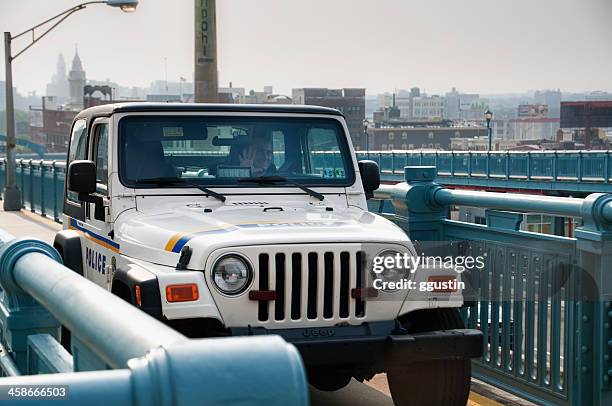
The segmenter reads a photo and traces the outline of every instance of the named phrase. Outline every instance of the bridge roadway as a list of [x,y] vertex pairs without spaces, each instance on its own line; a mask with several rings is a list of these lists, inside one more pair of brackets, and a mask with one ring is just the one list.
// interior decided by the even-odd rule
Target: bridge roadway
[[[390,395],[385,374],[379,374],[370,381],[363,384],[353,379],[347,387],[335,392],[323,392],[311,387],[310,394],[312,405],[338,406],[342,405],[363,406],[394,406]],[[55,233],[61,229],[61,225],[51,220],[25,210],[18,212],[3,212],[0,205],[0,228],[18,237],[34,237],[52,244]],[[473,380],[473,387],[468,404],[470,406],[519,405],[530,405],[530,403],[494,388],[479,381]],[[435,390],[435,383],[432,383],[432,390]]]

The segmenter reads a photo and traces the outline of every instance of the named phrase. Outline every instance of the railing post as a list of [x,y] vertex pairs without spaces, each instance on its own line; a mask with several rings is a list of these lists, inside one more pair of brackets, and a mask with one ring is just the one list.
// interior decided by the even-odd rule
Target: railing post
[[472,152],[470,151],[468,151],[468,159],[467,172],[467,176],[470,177],[471,177],[472,173]]
[[442,187],[433,182],[436,176],[436,168],[431,166],[406,166],[405,171],[405,178],[406,182],[395,185],[391,197],[396,215],[393,221],[404,229],[413,240],[425,242],[442,241],[442,225],[441,221],[447,217],[448,208],[433,204],[430,200],[434,190]]
[[610,151],[606,151],[604,159],[604,172],[603,170],[604,177],[604,181],[605,183],[609,183],[610,179]]
[[507,152],[504,154],[506,155],[505,164],[505,177],[506,179],[510,179],[510,154],[511,153]]
[[31,212],[35,212],[34,200],[34,168],[33,161],[31,158],[28,165],[29,169],[29,182],[30,204],[30,210]]
[[584,225],[576,230],[578,262],[578,268],[575,276],[578,280],[578,293],[576,299],[576,350],[577,354],[576,377],[578,390],[576,404],[590,404],[600,406],[612,404],[612,326],[612,274],[609,268],[612,261],[612,223],[608,222],[603,214],[604,207],[612,202],[612,194],[591,194],[585,200],[581,209]]
[[526,174],[527,180],[531,180],[532,172],[532,159],[531,152],[527,152],[526,165]]
[[40,176],[41,180],[41,184],[40,189],[41,197],[40,201],[41,209],[41,214],[44,218],[46,214],[45,205],[45,176],[45,172],[44,161],[41,160],[40,166],[41,170]]
[[21,192],[22,190],[21,197],[21,207],[25,209],[25,186],[24,171],[23,160],[19,160],[19,164],[17,165],[16,163],[16,168],[19,168],[21,175]]
[[52,176],[53,182],[52,180],[53,190],[53,213],[54,221],[58,221],[59,220],[57,203],[57,184],[58,180],[56,163],[55,159],[52,163]]

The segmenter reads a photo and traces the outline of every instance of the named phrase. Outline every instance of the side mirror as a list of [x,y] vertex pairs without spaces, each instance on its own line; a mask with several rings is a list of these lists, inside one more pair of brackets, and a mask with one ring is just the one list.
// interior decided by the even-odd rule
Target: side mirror
[[96,168],[94,162],[87,160],[76,160],[71,162],[68,168],[67,181],[67,187],[69,191],[87,195],[95,192],[96,188]]
[[361,176],[362,181],[365,192],[368,199],[373,197],[373,192],[380,187],[380,171],[378,165],[375,161],[367,160],[358,161],[358,165]]
[[69,191],[78,193],[78,200],[82,202],[95,204],[94,218],[101,221],[105,220],[103,201],[102,197],[93,193],[96,192],[96,167],[94,161],[84,160],[76,160],[71,162],[68,168],[67,179],[67,187]]

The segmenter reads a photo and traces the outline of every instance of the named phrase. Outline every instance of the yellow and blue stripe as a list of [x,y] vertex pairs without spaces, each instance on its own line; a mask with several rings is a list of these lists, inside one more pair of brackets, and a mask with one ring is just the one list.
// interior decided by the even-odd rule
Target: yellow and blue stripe
[[120,251],[120,245],[113,241],[97,234],[79,225],[77,220],[73,218],[70,218],[69,229],[79,232],[83,235],[88,239],[114,252],[119,253]]
[[[288,225],[292,224],[297,225],[304,224],[305,221],[288,222],[266,221],[261,222],[234,224],[226,224],[225,226],[196,231],[190,233],[188,232],[174,234],[169,240],[165,246],[165,251],[176,253],[180,253],[181,250],[187,242],[194,238],[202,235],[220,233],[225,233],[244,228],[254,228],[266,224],[272,226],[286,227]],[[336,221],[334,224],[340,225],[345,223]]]

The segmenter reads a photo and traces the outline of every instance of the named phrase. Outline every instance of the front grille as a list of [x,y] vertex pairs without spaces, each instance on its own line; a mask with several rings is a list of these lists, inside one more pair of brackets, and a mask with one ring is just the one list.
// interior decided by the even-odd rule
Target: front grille
[[262,291],[271,290],[276,291],[276,300],[268,302],[262,301],[258,303],[258,320],[264,322],[272,319],[276,321],[305,319],[309,320],[365,317],[366,309],[366,302],[359,297],[353,298],[351,291],[355,288],[362,288],[362,272],[365,255],[360,251],[340,251],[336,252],[313,252],[309,253],[289,252],[281,252],[270,254],[258,254],[258,289]]

